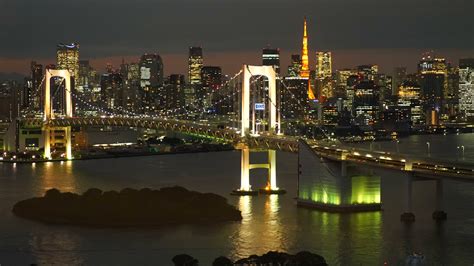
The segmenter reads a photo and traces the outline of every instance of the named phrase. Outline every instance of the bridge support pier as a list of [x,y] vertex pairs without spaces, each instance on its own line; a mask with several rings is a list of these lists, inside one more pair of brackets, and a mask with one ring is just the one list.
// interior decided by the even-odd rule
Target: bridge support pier
[[[250,156],[251,150],[247,147],[243,147],[241,150],[241,187],[237,190],[235,190],[230,194],[235,195],[257,195],[258,193],[267,194],[282,194],[286,192],[285,190],[281,190],[277,187],[276,178],[276,150],[267,150],[268,155],[267,164],[250,164]],[[250,169],[258,169],[260,168],[268,169],[267,186],[258,190],[252,190],[250,183]]]
[[346,177],[347,175],[347,162],[345,161],[341,161],[341,175],[342,177]]
[[434,220],[438,221],[442,221],[447,219],[447,213],[443,211],[443,182],[441,179],[437,179],[439,180],[436,180],[436,210],[433,212],[432,217]]
[[56,131],[64,132],[64,134],[59,141],[63,144],[65,149],[64,158],[68,160],[73,159],[72,154],[72,140],[71,142],[72,135],[70,126],[62,127],[52,127],[47,125],[42,128],[42,132],[44,140],[44,153],[43,157],[48,160],[52,160],[51,146],[56,144],[58,140],[57,141]]
[[51,156],[51,144],[50,129],[48,126],[44,126],[42,130],[43,130],[44,144],[44,158],[49,160],[49,159],[53,158]]
[[407,194],[405,198],[405,212],[401,214],[401,218],[400,216],[401,221],[407,223],[411,223],[415,221],[415,216],[413,212],[412,211],[412,189],[413,177],[412,175],[408,175],[406,179],[406,192]]
[[67,160],[69,160],[73,159],[72,156],[72,150],[71,131],[71,127],[69,126],[65,128],[65,134],[66,144],[65,148],[66,148],[65,156]]

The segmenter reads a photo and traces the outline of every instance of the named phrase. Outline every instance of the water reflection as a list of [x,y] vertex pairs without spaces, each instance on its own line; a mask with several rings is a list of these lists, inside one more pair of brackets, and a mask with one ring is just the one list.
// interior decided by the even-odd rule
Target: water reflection
[[286,226],[282,224],[281,209],[281,205],[279,195],[257,196],[256,197],[246,196],[239,197],[238,206],[242,213],[243,219],[236,233],[236,237],[233,238],[233,250],[230,257],[241,258],[254,254],[262,254],[271,250],[286,251],[289,244],[288,237],[284,230]]
[[58,232],[49,232],[45,234],[41,232],[37,235],[32,236],[29,241],[29,246],[30,244],[32,254],[35,259],[37,264],[42,265],[83,265],[84,263],[81,255],[77,252],[80,248],[80,244],[81,240],[80,237],[70,232],[62,230]]
[[[61,162],[59,165],[52,162],[47,162],[41,165],[41,169],[38,169],[38,175],[40,178],[40,188],[42,193],[52,188],[56,188],[62,191],[78,192],[77,181],[73,169],[73,161],[67,161],[65,162]],[[35,166],[31,166],[34,170]]]
[[369,265],[374,263],[374,261],[381,261],[380,254],[381,245],[383,244],[382,223],[382,216],[381,212],[369,212],[349,214],[333,213],[322,212],[314,210],[301,210],[298,218],[302,226],[301,230],[305,233],[306,239],[311,239],[299,244],[300,249],[312,250],[324,255],[333,265]]

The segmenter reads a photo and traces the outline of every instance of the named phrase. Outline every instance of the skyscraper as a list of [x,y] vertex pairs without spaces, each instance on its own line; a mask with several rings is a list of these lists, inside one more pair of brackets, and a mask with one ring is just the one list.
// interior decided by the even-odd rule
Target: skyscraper
[[298,54],[295,54],[291,55],[291,63],[289,67],[288,65],[288,77],[298,77],[300,76],[301,66],[302,65],[301,56]]
[[121,73],[108,73],[101,76],[101,99],[104,104],[106,109],[111,110],[118,107],[118,106],[122,106],[123,98],[122,100],[123,90],[123,85],[122,87],[123,79]]
[[30,107],[36,110],[40,108],[41,93],[42,91],[40,87],[44,76],[43,70],[43,66],[40,64],[38,64],[34,61],[32,61],[30,67],[31,65],[31,76],[29,80],[25,83],[24,90],[21,97],[22,101],[21,104],[24,109]]
[[394,70],[393,76],[392,95],[398,95],[398,91],[400,86],[405,80],[407,75],[407,71],[406,67],[396,67]]
[[222,71],[220,67],[216,66],[203,66],[201,72],[202,90],[200,94],[198,94],[198,98],[203,100],[202,107],[206,108],[210,107],[213,100],[214,95],[220,88],[222,84]]
[[324,52],[317,52],[316,55],[317,60],[316,65],[316,89],[317,95],[319,100],[323,102],[327,99],[333,96],[332,79],[332,63],[331,52],[328,51]]
[[188,82],[190,85],[194,85],[201,84],[201,70],[203,66],[203,55],[202,48],[200,47],[191,47],[189,48],[188,69]]
[[185,83],[185,76],[180,74],[173,74],[169,76],[168,81],[166,87],[166,93],[164,102],[167,110],[171,110],[179,108],[183,106],[184,104],[184,89],[186,84]]
[[468,121],[474,121],[474,58],[470,58],[468,59],[460,59],[459,66],[459,107],[460,111],[464,118]]
[[364,80],[369,80],[374,81],[376,76],[378,73],[378,65],[372,64],[368,64],[370,65],[359,65],[357,68],[359,75],[361,75]]
[[157,54],[144,54],[141,58],[139,63],[140,67],[140,85],[141,89],[140,91],[141,107],[142,111],[146,113],[155,111],[159,108],[160,104],[160,93],[163,89],[163,63],[161,57]]
[[262,65],[274,66],[275,70],[279,75],[280,73],[280,54],[279,49],[271,48],[267,47],[262,50]]
[[438,120],[440,114],[444,113],[443,107],[447,96],[447,70],[446,59],[435,57],[430,54],[426,54],[420,61],[418,65],[418,75],[422,93],[422,97],[424,104],[424,111],[428,113],[426,117],[429,118],[434,117],[433,121]]
[[403,107],[409,108],[410,112],[411,121],[414,125],[418,124],[422,124],[424,122],[423,117],[423,112],[420,99],[421,91],[419,84],[411,81],[405,81],[399,86],[398,95],[398,100],[397,105]]
[[358,125],[371,126],[375,124],[380,107],[379,106],[379,89],[374,82],[370,80],[366,80],[361,82],[355,86],[354,91],[354,100],[353,107],[355,111],[355,120]]
[[57,69],[65,69],[70,71],[71,75],[75,80],[79,80],[79,45],[75,43],[67,44],[62,44],[62,43],[57,45]]

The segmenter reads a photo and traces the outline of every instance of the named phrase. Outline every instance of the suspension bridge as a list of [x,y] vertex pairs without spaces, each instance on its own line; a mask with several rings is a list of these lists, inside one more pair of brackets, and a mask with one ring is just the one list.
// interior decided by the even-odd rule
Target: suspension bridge
[[[313,158],[309,163],[311,167],[300,166],[300,176],[318,174],[321,170],[312,168],[315,164],[326,170],[336,165],[337,173],[332,170],[330,174],[341,177],[348,176],[353,166],[393,172],[416,178],[428,178],[439,180],[450,178],[467,181],[474,181],[474,166],[471,164],[447,161],[441,161],[423,157],[395,155],[382,151],[370,151],[346,147],[341,143],[329,137],[318,141],[300,136],[285,136],[282,125],[287,119],[282,111],[283,105],[288,103],[281,101],[281,94],[286,93],[303,111],[307,105],[306,101],[298,97],[275,71],[272,66],[256,66],[244,65],[241,70],[229,79],[222,87],[225,97],[212,103],[208,108],[233,99],[235,109],[233,115],[225,117],[229,123],[226,127],[219,126],[211,121],[200,121],[189,119],[185,116],[191,110],[198,115],[207,112],[196,103],[203,99],[197,99],[191,103],[172,109],[143,114],[136,113],[123,107],[117,107],[111,110],[103,106],[96,106],[85,100],[72,90],[70,71],[47,69],[44,81],[37,90],[44,92],[43,109],[41,118],[34,114],[30,115],[26,114],[17,121],[21,126],[28,126],[41,128],[44,141],[44,158],[51,159],[51,134],[56,130],[64,130],[65,159],[73,159],[71,139],[71,126],[100,126],[144,128],[210,137],[220,141],[233,144],[236,148],[241,150],[241,187],[236,191],[245,194],[253,192],[250,183],[250,170],[260,168],[268,169],[268,191],[277,193],[279,189],[276,182],[276,151],[284,151],[302,154],[302,149],[310,153]],[[60,115],[53,107],[51,93],[51,78],[62,78],[61,86],[64,88],[62,109]],[[73,100],[97,111],[97,116],[74,116]],[[250,152],[268,150],[268,163],[254,165],[250,161]],[[300,195],[302,205],[309,201]],[[330,166],[320,163],[323,161],[329,162]],[[255,109],[258,104],[261,111]]]

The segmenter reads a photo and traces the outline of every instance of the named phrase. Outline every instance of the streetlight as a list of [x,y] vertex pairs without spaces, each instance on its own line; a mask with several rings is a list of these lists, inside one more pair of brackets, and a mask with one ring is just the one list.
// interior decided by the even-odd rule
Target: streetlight
[[430,142],[426,142],[427,146],[428,155],[430,158]]
[[399,142],[400,142],[397,138],[396,143],[397,154],[398,153],[400,153],[399,146]]
[[457,146],[457,149],[462,149],[462,159],[464,159],[465,151],[465,146],[463,145],[459,146]]

